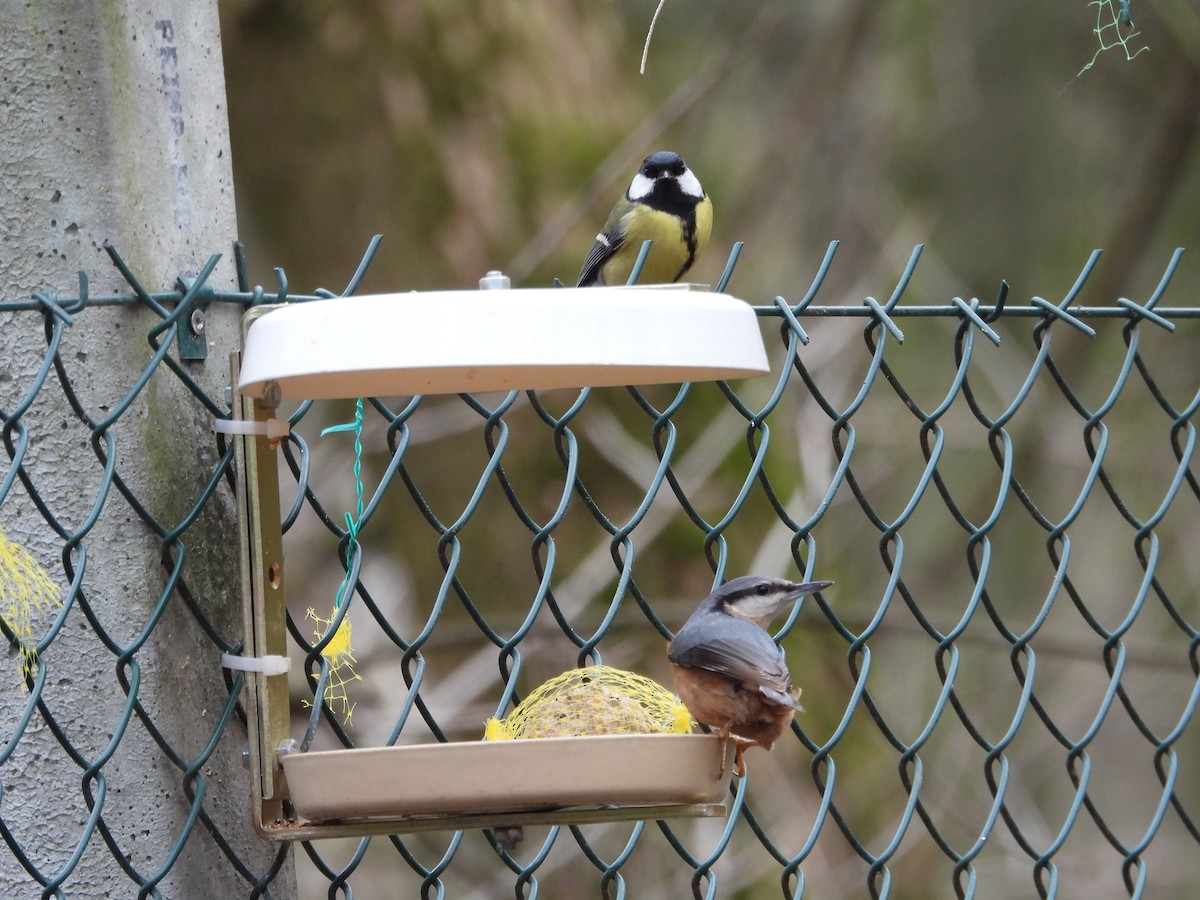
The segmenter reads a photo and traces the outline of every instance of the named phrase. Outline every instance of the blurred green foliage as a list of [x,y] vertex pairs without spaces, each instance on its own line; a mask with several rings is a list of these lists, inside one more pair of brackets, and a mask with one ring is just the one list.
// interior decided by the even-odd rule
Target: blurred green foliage
[[236,0],[221,5],[242,235],[261,266],[283,264],[296,284],[322,282],[352,267],[371,233],[383,232],[386,242],[364,290],[470,287],[487,268],[505,268],[520,286],[572,280],[599,224],[645,152],[669,146],[685,155],[717,207],[714,240],[695,280],[714,282],[732,241],[746,241],[747,254],[732,289],[752,300],[800,291],[830,239],[840,239],[858,278],[867,284],[898,264],[916,242],[927,242],[942,268],[930,291],[990,297],[1002,276],[1022,295],[1062,291],[1093,246],[1107,249],[1090,291],[1142,291],[1175,246],[1192,246],[1200,191],[1194,112],[1200,105],[1200,27],[1193,7],[1181,2],[1139,3],[1136,22],[1150,49],[1129,64],[1120,53],[1102,54],[1093,70],[1074,76],[1095,51],[1094,9],[1082,3],[984,5],[858,1],[831,5],[668,2],[657,24],[645,76],[636,71],[653,4],[623,0],[531,4],[511,0],[340,3]]

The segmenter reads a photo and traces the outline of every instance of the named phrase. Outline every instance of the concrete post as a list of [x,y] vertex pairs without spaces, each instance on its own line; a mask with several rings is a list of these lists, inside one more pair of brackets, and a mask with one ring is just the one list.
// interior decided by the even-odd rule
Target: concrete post
[[[106,430],[90,427],[72,410],[54,373],[18,422],[30,438],[25,453],[0,443],[0,485],[18,460],[56,524],[49,523],[21,481],[0,498],[0,529],[34,556],[62,588],[70,611],[41,659],[46,677],[39,709],[22,725],[30,696],[18,690],[19,656],[0,654],[0,816],[9,840],[0,844],[0,896],[135,896],[149,881],[164,898],[250,897],[253,882],[270,878],[280,847],[256,836],[249,818],[250,775],[243,766],[244,728],[235,716],[222,730],[218,722],[228,699],[216,646],[184,600],[192,599],[222,640],[241,639],[236,517],[232,493],[224,482],[194,521],[189,517],[219,461],[209,411],[162,365]],[[88,273],[92,296],[129,291],[102,249],[111,242],[149,291],[170,290],[178,276],[196,273],[213,253],[225,254],[210,282],[220,290],[235,287],[231,252],[236,223],[216,0],[179,0],[95,2],[0,0],[0,301],[27,298],[38,289],[77,294],[77,270]],[[66,329],[59,356],[86,419],[99,424],[130,394],[153,354],[146,335],[161,319],[142,305],[85,308]],[[32,388],[48,349],[42,321],[36,312],[0,312],[0,410],[7,416]],[[240,309],[216,303],[205,314],[208,359],[184,364],[192,377],[222,405],[230,351],[236,347]],[[289,860],[268,884],[272,896],[294,896],[296,879]],[[158,525],[149,524],[105,471],[105,459],[115,459],[115,476]],[[163,550],[182,565],[180,582],[171,590]],[[181,770],[202,757],[215,736],[215,750],[188,780]],[[34,621],[35,639],[53,627],[53,615]],[[188,791],[203,795],[203,817],[196,819]],[[80,574],[78,591],[67,592],[71,571]],[[189,520],[177,543],[163,539]]]

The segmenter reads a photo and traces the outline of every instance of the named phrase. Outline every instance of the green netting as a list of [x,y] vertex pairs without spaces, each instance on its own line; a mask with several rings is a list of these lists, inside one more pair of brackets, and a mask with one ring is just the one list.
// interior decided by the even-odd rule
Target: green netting
[[1136,30],[1133,20],[1130,0],[1092,0],[1088,5],[1096,7],[1096,23],[1093,30],[1098,42],[1098,47],[1093,56],[1078,74],[1082,74],[1093,67],[1101,55],[1107,51],[1119,49],[1123,51],[1126,61],[1130,61],[1149,48],[1135,39],[1141,38],[1141,32]]
[[[1200,769],[1197,502],[1194,416],[1200,397],[1195,308],[1163,304],[1179,252],[1147,298],[1078,302],[1099,254],[1092,255],[1061,299],[951,298],[919,302],[919,247],[883,301],[825,296],[835,253],[832,245],[803,295],[756,306],[771,352],[772,374],[746,382],[373,400],[364,403],[359,461],[347,436],[321,432],[355,417],[351,403],[289,408],[292,433],[282,444],[287,555],[295,737],[311,748],[480,739],[486,718],[505,715],[540,682],[575,664],[604,662],[669,683],[664,642],[715,582],[751,571],[835,580],[776,627],[807,710],[772,752],[749,751],[749,776],[734,783],[728,819],[526,828],[521,844],[481,831],[304,843],[300,868],[304,896],[864,896],[1188,896],[1200,876]],[[206,578],[183,544],[205,505],[230,501],[232,450],[214,435],[214,465],[176,519],[161,521],[128,485],[142,436],[120,427],[146,385],[164,377],[184,385],[202,415],[228,416],[227,400],[205,395],[171,349],[194,304],[320,299],[250,288],[227,294],[204,288],[211,263],[186,294],[135,290],[118,298],[40,296],[0,304],[8,327],[45,335],[40,357],[19,360],[0,395],[6,465],[0,478],[0,529],[10,514],[36,515],[56,537],[41,563],[64,589],[62,613],[33,617],[41,659],[17,693],[21,657],[14,653],[0,764],[0,826],[14,895],[73,895],[98,854],[112,856],[126,879],[109,893],[152,895],[189,848],[202,847],[209,866],[236,869],[253,897],[270,891],[289,847],[281,844],[263,860],[244,860],[227,840],[211,766],[238,760],[246,738],[239,677],[226,676],[223,707],[180,747],[138,703],[157,671],[141,654],[146,635],[186,618],[212,642],[211,658],[189,663],[212,672],[241,639],[230,623],[215,621],[190,586]],[[97,513],[118,510],[160,550],[165,580],[137,635],[110,634],[85,576],[91,520],[62,519],[28,450],[43,424],[30,413],[45,392],[62,392],[89,439],[67,466]],[[157,313],[142,380],[113,390],[102,417],[74,397],[87,363],[61,360],[64,331],[99,327],[128,305]],[[144,828],[174,827],[170,853],[147,860],[135,834],[113,827],[121,802],[105,788],[116,757],[134,743],[175,773],[190,813],[177,825],[143,809]],[[95,694],[122,700],[111,744],[77,747],[72,710],[58,704],[54,646],[67,622],[93,635]],[[37,783],[38,753],[56,757],[80,776],[83,800],[48,818],[36,835],[9,827],[13,790]],[[354,714],[316,702],[329,665],[318,640],[342,592],[359,680],[343,685]]]

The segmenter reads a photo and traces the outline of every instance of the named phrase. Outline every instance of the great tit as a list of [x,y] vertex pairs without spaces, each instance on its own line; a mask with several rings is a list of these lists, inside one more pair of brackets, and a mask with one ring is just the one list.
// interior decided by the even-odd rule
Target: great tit
[[622,199],[616,204],[582,265],[577,287],[626,284],[645,239],[653,241],[639,278],[641,284],[674,282],[683,276],[706,247],[711,232],[712,204],[695,176],[680,156],[672,151],[660,151],[647,156]]

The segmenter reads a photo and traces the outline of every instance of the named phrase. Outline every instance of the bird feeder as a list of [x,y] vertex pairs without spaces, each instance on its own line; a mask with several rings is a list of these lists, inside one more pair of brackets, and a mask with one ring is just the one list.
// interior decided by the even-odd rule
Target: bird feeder
[[450,291],[347,297],[249,309],[242,321],[242,352],[233,356],[233,381],[240,399],[222,430],[236,433],[245,636],[243,657],[226,659],[226,665],[246,670],[254,824],[267,838],[304,839],[382,833],[724,814],[732,763],[725,742],[706,734],[606,735],[295,752],[289,708],[284,562],[278,477],[278,440],[288,432],[276,409],[282,401],[662,383],[740,378],[765,373],[769,366],[753,309],[742,300],[686,285],[656,287]]

